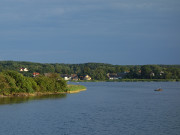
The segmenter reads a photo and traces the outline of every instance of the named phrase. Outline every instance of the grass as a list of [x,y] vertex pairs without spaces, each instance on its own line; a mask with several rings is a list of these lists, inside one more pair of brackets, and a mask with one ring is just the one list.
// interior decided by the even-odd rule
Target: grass
[[68,90],[66,91],[75,91],[80,92],[78,91],[86,90],[86,87],[82,85],[76,85],[68,84]]

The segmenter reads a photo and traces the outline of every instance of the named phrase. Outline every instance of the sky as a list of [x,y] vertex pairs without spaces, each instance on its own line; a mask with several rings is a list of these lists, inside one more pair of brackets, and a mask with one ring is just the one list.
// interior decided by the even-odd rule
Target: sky
[[134,65],[157,64],[180,64],[180,0],[0,0],[0,61],[8,60],[21,61],[27,61],[45,63],[67,63],[74,64],[91,62],[106,63],[118,65]]

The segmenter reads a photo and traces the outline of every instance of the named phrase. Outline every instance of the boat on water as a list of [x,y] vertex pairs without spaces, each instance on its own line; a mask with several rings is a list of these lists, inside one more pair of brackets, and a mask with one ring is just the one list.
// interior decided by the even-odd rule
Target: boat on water
[[155,91],[163,91],[163,89],[159,88],[157,89],[153,90]]

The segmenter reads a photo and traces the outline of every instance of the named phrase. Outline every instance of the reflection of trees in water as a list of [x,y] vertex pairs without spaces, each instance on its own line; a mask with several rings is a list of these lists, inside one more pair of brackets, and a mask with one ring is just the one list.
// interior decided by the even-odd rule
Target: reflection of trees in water
[[23,97],[8,97],[0,98],[0,105],[7,104],[11,104],[22,103],[27,102],[33,100],[37,100],[52,99],[65,98],[67,94],[56,94],[52,95],[45,95],[37,96]]

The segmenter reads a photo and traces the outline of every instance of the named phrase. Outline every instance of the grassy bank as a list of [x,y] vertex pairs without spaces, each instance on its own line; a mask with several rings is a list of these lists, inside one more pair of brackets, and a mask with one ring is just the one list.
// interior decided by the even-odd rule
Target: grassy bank
[[86,87],[82,85],[75,85],[69,84],[67,87],[67,93],[78,93],[78,92],[86,90]]

